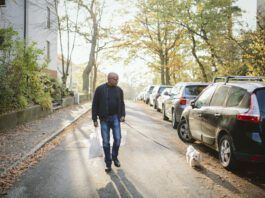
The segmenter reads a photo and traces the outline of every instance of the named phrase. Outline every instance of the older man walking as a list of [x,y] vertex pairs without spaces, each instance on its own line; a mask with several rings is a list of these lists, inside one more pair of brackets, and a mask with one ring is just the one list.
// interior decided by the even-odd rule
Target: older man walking
[[[120,163],[118,159],[118,154],[121,141],[121,131],[120,122],[125,122],[125,106],[124,101],[123,92],[121,88],[117,86],[119,78],[119,76],[115,73],[112,72],[108,74],[107,83],[105,83],[96,88],[92,104],[92,117],[95,127],[98,127],[98,123],[97,119],[99,118],[101,127],[101,133],[103,142],[103,146],[105,157],[106,168],[105,171],[110,173],[111,169],[112,160],[116,167],[120,167]],[[112,152],[111,153],[110,140],[110,129],[112,129],[113,137],[114,141],[113,143]]]

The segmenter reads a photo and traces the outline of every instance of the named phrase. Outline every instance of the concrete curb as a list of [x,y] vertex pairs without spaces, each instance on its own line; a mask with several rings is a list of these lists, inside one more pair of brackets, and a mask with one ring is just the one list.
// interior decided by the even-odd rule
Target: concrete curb
[[0,175],[1,176],[5,175],[8,171],[15,167],[23,161],[28,158],[35,153],[40,149],[46,144],[52,140],[57,136],[66,128],[72,124],[89,111],[91,110],[92,106],[89,106],[87,110],[76,117],[72,120],[67,123],[59,129],[55,131],[54,132],[54,133],[50,135],[50,136],[46,138],[38,144],[25,155],[18,161],[17,161],[13,164]]

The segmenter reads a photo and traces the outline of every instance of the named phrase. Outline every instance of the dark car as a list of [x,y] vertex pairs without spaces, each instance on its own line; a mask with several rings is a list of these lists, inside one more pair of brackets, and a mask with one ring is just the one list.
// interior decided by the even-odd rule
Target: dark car
[[265,162],[265,83],[257,80],[263,79],[264,77],[255,78],[253,77],[226,77],[224,82],[214,83],[208,86],[196,100],[191,102],[191,106],[185,109],[181,117],[181,121],[178,127],[178,135],[182,141],[191,143],[197,140],[218,151],[221,164],[228,169],[235,168],[238,161],[246,161]]
[[155,110],[156,108],[157,110],[157,100],[161,95],[161,94],[163,91],[164,90],[167,88],[172,88],[172,86],[168,85],[156,85],[153,90],[152,93],[151,95],[150,93],[150,106],[153,106]]
[[178,124],[180,121],[181,115],[184,109],[189,105],[191,100],[193,100],[200,94],[202,90],[206,88],[208,85],[207,83],[195,82],[182,82],[178,83],[171,89],[170,98],[164,101],[164,103],[162,107],[163,118],[164,120],[168,120],[168,119],[172,120],[172,124],[173,128],[177,128]]

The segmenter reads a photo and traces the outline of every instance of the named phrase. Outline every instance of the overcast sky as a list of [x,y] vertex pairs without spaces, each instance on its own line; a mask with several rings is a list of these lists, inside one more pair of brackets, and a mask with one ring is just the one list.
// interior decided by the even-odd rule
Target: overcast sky
[[243,13],[242,20],[244,20],[249,26],[249,28],[254,29],[256,28],[256,18],[257,4],[257,0],[238,0],[238,2],[236,3],[241,9],[245,11],[245,13]]

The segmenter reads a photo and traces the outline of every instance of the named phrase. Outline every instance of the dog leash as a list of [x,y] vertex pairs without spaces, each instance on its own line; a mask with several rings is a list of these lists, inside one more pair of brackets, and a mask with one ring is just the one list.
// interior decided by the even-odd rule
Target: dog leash
[[135,128],[130,124],[126,121],[127,122],[124,122],[126,125],[133,129],[135,129],[133,130],[143,136],[149,140],[150,140],[156,144],[163,147],[168,150],[174,152],[173,150],[166,146],[151,138],[143,133],[137,129]]

